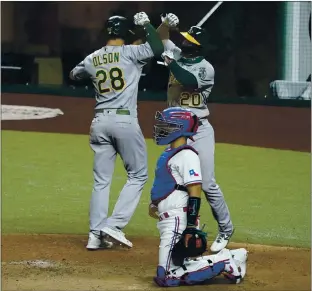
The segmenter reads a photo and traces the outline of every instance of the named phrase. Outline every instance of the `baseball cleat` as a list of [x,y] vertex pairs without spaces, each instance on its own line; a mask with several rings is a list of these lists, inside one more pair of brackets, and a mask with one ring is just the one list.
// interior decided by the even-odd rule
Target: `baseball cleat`
[[231,233],[219,233],[210,248],[211,252],[215,253],[220,251],[226,247],[229,242],[230,239],[233,234],[233,232]]
[[242,281],[242,276],[241,272],[232,255],[230,250],[226,249],[223,249],[216,255],[225,262],[225,267],[223,273],[224,277],[225,277],[233,283],[238,284]]
[[124,233],[120,230],[116,228],[106,227],[104,227],[101,231],[102,235],[106,235],[105,234],[109,236],[115,240],[116,240],[122,244],[130,248],[132,248],[133,244],[127,239],[126,238]]
[[243,279],[246,274],[247,265],[248,251],[244,248],[239,248],[241,249],[231,250],[230,251],[235,263],[238,267],[240,270],[240,272]]
[[113,243],[104,238],[106,236],[98,235],[90,230],[89,235],[88,243],[86,247],[89,250],[108,249],[113,247]]

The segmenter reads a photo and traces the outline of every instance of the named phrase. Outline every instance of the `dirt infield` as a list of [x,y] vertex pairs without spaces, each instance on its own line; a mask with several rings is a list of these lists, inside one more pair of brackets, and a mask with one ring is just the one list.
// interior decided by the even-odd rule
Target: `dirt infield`
[[[2,290],[9,290],[124,290],[159,290],[152,281],[157,262],[158,239],[149,237],[141,238],[130,237],[135,246],[130,250],[121,249],[90,252],[85,250],[87,236],[43,235],[3,235],[2,240]],[[211,116],[210,121],[215,129],[217,142],[222,142],[301,151],[310,151],[310,108],[287,108],[241,105],[232,105],[210,104]],[[310,260],[311,254],[310,250],[289,248],[235,244],[231,244],[229,248],[245,247],[250,251],[247,276],[245,281],[239,285],[231,285],[224,279],[220,277],[213,280],[210,285],[189,287],[182,287],[178,290],[242,290],[246,291],[259,290],[294,290],[299,291],[310,290],[311,279]],[[93,116],[93,110],[94,100],[90,99],[52,96],[19,94],[2,94],[2,104],[11,105],[25,105],[54,108],[60,108],[65,114],[52,119],[16,121],[2,121],[2,129],[30,131],[75,133],[88,135],[90,122]],[[151,137],[153,121],[155,111],[164,108],[165,104],[158,102],[140,102],[138,107],[140,123],[146,137]]]
[[[158,240],[154,238],[148,238],[142,239],[130,237],[134,244],[133,249],[106,250],[87,252],[84,247],[87,237],[83,236],[39,235],[5,235],[2,239],[2,284],[3,290],[121,290],[161,290],[155,286],[152,279],[157,262]],[[214,279],[209,285],[188,287],[180,287],[179,290],[216,290],[220,291],[231,290],[242,290],[246,291],[259,290],[310,290],[310,250],[239,244],[231,244],[229,248],[246,247],[249,251],[249,260],[246,279],[241,285],[233,285],[221,276]],[[41,260],[50,262],[51,266],[46,268],[34,267],[29,263],[22,265],[23,261]]]
[[[211,112],[209,120],[214,127],[215,131],[216,142],[218,142],[284,149],[309,152],[311,149],[311,108],[295,108],[266,106],[244,105],[209,104],[209,108]],[[2,104],[11,105],[25,105],[54,108],[60,108],[65,114],[54,119],[17,121],[2,121],[2,129],[49,132],[60,132],[69,133],[88,134],[90,125],[93,115],[94,100],[87,98],[59,97],[60,96],[40,95],[16,94],[3,93],[2,96]],[[145,137],[151,137],[153,127],[155,111],[165,108],[165,103],[161,102],[139,102],[138,108],[140,125],[141,125]]]

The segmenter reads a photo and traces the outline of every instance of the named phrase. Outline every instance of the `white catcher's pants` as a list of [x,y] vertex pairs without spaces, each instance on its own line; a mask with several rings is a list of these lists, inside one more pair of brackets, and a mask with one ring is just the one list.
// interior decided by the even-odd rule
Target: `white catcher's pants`
[[[159,261],[157,270],[158,282],[162,282],[163,286],[172,286],[170,282],[171,278],[179,281],[181,277],[187,273],[193,273],[189,280],[196,280],[189,283],[194,284],[202,282],[202,276],[204,276],[207,280],[220,274],[220,272],[225,271],[230,267],[229,262],[231,256],[228,250],[224,250],[217,254],[208,256],[200,257],[194,260],[185,260],[184,267],[174,265],[172,259],[172,250],[175,244],[180,240],[182,232],[185,230],[187,223],[187,213],[183,212],[183,208],[175,209],[168,211],[169,217],[159,221],[157,225],[160,234],[159,257]],[[163,275],[161,275],[160,268],[164,270]],[[161,218],[163,216],[161,212],[160,214]]]

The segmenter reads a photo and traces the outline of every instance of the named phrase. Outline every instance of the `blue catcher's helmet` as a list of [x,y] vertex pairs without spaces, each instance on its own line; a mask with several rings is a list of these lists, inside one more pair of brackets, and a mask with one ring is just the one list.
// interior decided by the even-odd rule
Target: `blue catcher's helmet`
[[195,135],[198,128],[198,117],[189,110],[178,107],[173,107],[165,109],[161,112],[157,111],[155,116],[156,124],[154,127],[154,139],[157,145],[165,145],[169,144],[178,138],[183,136],[192,139],[192,136]]

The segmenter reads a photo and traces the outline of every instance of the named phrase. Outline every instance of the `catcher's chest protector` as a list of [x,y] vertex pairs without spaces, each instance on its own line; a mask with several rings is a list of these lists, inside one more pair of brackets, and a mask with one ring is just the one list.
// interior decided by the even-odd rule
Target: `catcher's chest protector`
[[170,159],[179,152],[185,149],[189,149],[194,151],[197,155],[197,152],[192,147],[187,145],[182,146],[177,148],[169,149],[165,150],[159,158],[157,162],[155,173],[155,177],[152,189],[151,190],[151,200],[156,204],[160,201],[164,199],[174,191],[177,183],[173,176],[171,174],[171,170],[168,165]]

